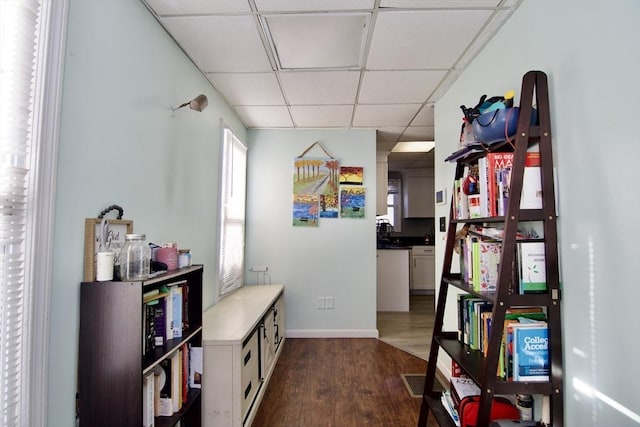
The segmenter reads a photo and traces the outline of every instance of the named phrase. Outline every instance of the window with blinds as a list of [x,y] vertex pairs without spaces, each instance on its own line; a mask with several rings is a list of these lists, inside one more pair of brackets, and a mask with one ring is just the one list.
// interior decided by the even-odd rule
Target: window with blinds
[[218,293],[221,297],[242,286],[243,276],[246,196],[247,148],[228,128],[224,128],[223,149],[221,159],[221,178],[220,205],[221,209],[218,272]]
[[27,414],[23,413],[21,405],[27,383],[24,363],[29,360],[25,349],[28,345],[28,300],[29,290],[25,279],[29,204],[30,194],[32,139],[34,120],[34,88],[36,84],[36,74],[39,34],[40,1],[0,1],[0,209],[0,415],[0,423],[4,426],[17,426],[22,424]]

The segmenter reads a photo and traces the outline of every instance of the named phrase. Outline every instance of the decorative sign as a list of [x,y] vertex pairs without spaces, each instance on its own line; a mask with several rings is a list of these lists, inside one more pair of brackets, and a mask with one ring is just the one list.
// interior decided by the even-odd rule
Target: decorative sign
[[[101,229],[102,219],[96,218],[87,218],[85,221],[85,240],[84,263],[84,282],[91,282],[96,280],[96,261],[97,253],[100,248]],[[120,262],[120,251],[124,243],[125,235],[133,233],[133,221],[129,220],[110,219],[112,220],[106,220],[105,239],[104,248],[115,252],[115,260],[114,265],[119,268]]]

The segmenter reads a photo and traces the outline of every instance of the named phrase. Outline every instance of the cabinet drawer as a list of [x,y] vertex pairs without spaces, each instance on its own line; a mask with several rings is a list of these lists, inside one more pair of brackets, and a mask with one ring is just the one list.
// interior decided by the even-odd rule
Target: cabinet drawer
[[241,407],[242,411],[242,417],[244,418],[258,390],[260,384],[259,365],[260,358],[258,348],[258,332],[256,329],[243,346],[242,352],[241,371],[241,385],[242,403]]
[[429,246],[413,246],[412,249],[412,256],[429,255],[435,255],[435,247]]

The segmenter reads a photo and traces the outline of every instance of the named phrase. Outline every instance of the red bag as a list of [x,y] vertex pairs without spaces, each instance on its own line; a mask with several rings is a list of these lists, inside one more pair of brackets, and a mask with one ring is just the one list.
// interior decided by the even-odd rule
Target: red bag
[[[458,411],[460,420],[461,427],[475,427],[477,421],[480,398],[479,396],[470,396],[463,398],[459,405]],[[492,404],[490,417],[490,421],[502,419],[520,420],[520,415],[518,409],[508,399],[501,397],[495,397]]]

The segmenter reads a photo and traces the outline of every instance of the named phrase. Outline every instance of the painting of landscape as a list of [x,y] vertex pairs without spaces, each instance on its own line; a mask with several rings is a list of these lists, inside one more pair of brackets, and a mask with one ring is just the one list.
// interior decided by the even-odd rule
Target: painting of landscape
[[319,211],[319,195],[313,194],[298,194],[293,196],[293,226],[300,226],[317,227],[318,225]]
[[[296,196],[304,196],[315,195],[317,200],[315,213],[317,226],[317,217],[326,218],[338,218],[339,208],[338,185],[340,165],[338,160],[330,158],[307,158],[299,157],[294,159],[293,182],[294,206],[294,225],[302,225],[309,226],[308,219],[306,223],[300,223],[296,224],[296,211],[300,209],[302,205],[296,206]],[[302,197],[300,203],[304,204],[308,202],[308,198]]]
[[365,214],[365,187],[361,186],[340,186],[340,218],[364,218]]
[[345,166],[341,166],[339,176],[339,185],[363,185],[363,167]]

